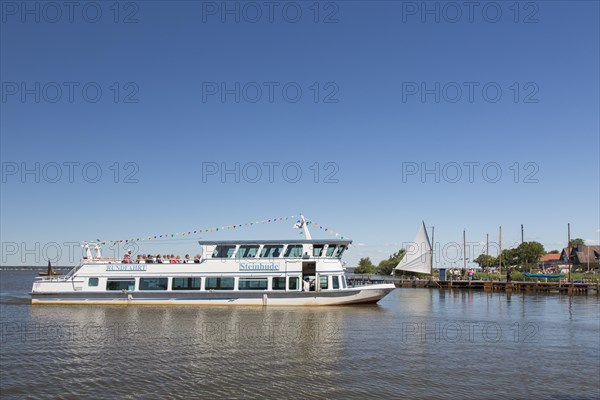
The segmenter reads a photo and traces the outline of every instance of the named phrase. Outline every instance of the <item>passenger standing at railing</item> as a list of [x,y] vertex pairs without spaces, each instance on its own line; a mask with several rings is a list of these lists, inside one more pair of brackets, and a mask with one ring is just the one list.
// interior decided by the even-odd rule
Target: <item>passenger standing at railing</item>
[[303,291],[307,292],[310,291],[310,282],[308,277],[305,277],[304,281],[303,282]]
[[190,258],[190,255],[188,254],[186,254],[184,258],[184,261],[182,262],[186,263],[190,263],[192,262]]
[[201,256],[200,255],[196,255],[194,258],[194,263],[200,263]]
[[156,257],[156,263],[163,263],[163,260],[160,254],[159,253]]
[[170,260],[170,263],[176,263],[177,261],[177,260],[173,254],[171,254],[170,258],[169,262]]
[[130,256],[128,252],[126,255],[125,253],[124,259],[123,257],[122,263],[131,263]]

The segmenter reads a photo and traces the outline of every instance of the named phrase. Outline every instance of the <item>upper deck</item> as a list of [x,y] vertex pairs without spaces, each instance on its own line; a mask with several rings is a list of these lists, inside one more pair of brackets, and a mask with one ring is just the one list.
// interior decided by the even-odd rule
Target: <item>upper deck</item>
[[306,239],[302,240],[232,240],[210,241],[198,241],[203,250],[202,255],[204,260],[217,259],[253,259],[257,258],[268,259],[284,258],[289,259],[299,258],[306,259],[333,258],[339,259],[353,241],[349,240],[328,240],[324,239],[320,240]]

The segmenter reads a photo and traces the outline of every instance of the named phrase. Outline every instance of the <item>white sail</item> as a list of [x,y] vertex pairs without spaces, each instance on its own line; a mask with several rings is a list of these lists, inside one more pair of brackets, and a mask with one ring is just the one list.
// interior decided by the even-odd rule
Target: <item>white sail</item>
[[398,270],[422,273],[431,274],[431,268],[432,248],[425,226],[424,222],[423,222],[414,241],[407,246],[406,247],[406,254],[395,269]]

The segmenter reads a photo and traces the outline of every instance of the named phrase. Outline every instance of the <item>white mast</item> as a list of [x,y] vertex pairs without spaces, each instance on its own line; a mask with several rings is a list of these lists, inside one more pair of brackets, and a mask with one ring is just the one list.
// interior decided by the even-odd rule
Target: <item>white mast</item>
[[300,215],[300,227],[302,227],[304,232],[305,238],[308,240],[312,240],[312,238],[308,228],[308,225],[303,215],[301,213]]

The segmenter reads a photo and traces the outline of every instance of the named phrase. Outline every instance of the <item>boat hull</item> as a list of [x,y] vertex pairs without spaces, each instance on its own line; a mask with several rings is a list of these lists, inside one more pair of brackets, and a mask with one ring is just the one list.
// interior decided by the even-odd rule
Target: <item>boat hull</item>
[[207,306],[211,305],[222,306],[326,306],[376,303],[384,297],[396,287],[392,284],[377,284],[339,290],[332,290],[315,292],[255,291],[209,291],[205,292],[191,291],[166,292],[162,291],[134,291],[112,292],[67,292],[49,293],[37,292],[31,293],[32,299],[32,304],[53,304],[76,305],[80,304],[93,305],[178,305]]

